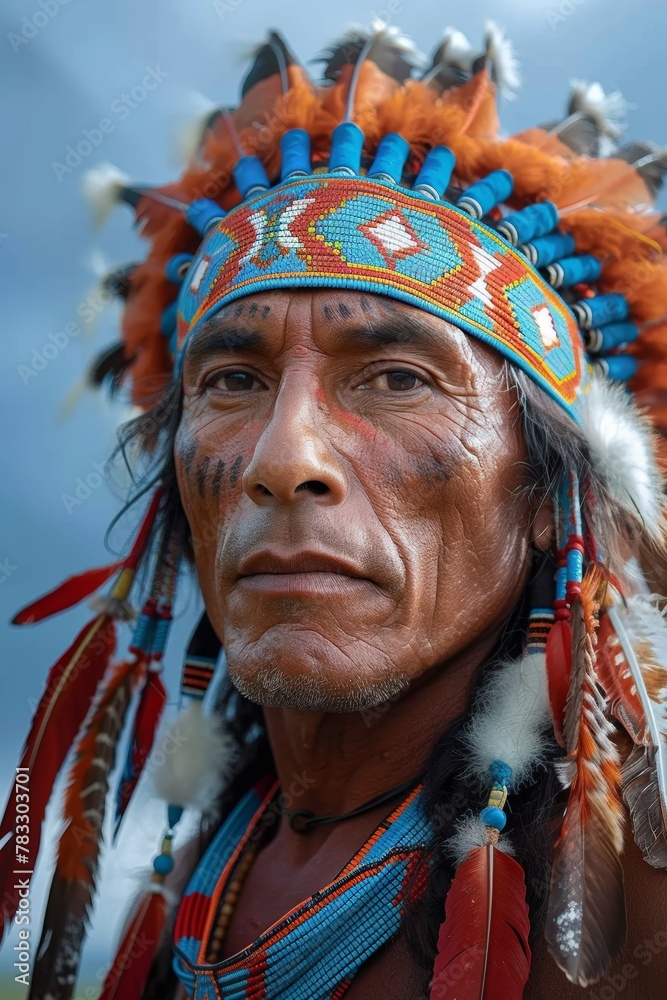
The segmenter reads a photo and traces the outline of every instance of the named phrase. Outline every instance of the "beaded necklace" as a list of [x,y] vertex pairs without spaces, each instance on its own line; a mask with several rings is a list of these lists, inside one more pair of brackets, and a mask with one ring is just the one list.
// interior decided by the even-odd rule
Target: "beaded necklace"
[[220,962],[221,947],[242,882],[278,810],[279,784],[267,776],[246,793],[221,827],[198,866],[181,901],[174,928],[175,970],[194,1000],[288,1000],[337,1000],[345,994],[360,966],[399,931],[407,898],[415,898],[423,889],[428,869],[422,867],[415,879],[416,867],[432,836],[420,799],[421,785],[417,785],[376,828],[332,882],[295,906],[242,951]]

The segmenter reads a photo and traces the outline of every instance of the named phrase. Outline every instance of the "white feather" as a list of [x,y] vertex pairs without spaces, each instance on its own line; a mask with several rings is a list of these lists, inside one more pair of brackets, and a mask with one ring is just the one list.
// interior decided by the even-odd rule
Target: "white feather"
[[636,407],[624,389],[603,377],[597,376],[591,379],[589,391],[580,399],[580,413],[584,432],[588,442],[595,474],[601,477],[613,498],[636,520],[640,521],[650,536],[658,537],[663,531],[663,507],[661,475],[654,456],[651,425]]
[[103,163],[84,173],[83,184],[84,195],[93,209],[95,222],[97,226],[103,225],[118,201],[121,190],[130,182],[130,178],[118,168],[109,163]]
[[487,63],[491,64],[494,79],[499,91],[509,98],[514,96],[514,92],[520,85],[519,63],[512,42],[505,37],[503,29],[494,21],[488,19],[485,23],[485,52]]
[[203,136],[206,123],[217,106],[214,102],[197,91],[193,90],[188,92],[183,101],[183,108],[182,115],[183,123],[176,135],[173,144],[174,154],[179,163],[189,164],[197,161],[197,156]]
[[528,651],[519,660],[505,662],[494,671],[482,692],[471,722],[464,738],[470,757],[469,769],[481,783],[489,782],[489,767],[494,759],[500,759],[512,768],[512,788],[516,787],[529,778],[534,767],[545,761],[544,739],[549,727],[550,714],[547,687],[545,656],[541,651]]
[[347,31],[337,44],[343,45],[347,42],[355,41],[361,36],[367,39],[374,38],[379,41],[386,41],[402,54],[406,61],[416,68],[424,66],[427,60],[425,56],[410,37],[402,33],[400,29],[381,18],[376,17],[369,24],[363,25],[359,23],[354,23],[350,25]]
[[[473,849],[486,846],[488,842],[488,829],[477,816],[467,816],[459,821],[455,833],[446,842],[445,846],[448,854],[455,860],[456,867],[462,863]],[[494,846],[510,855],[514,854],[512,846],[506,837],[501,836]]]
[[174,721],[169,724],[157,743],[151,755],[151,762],[154,773],[154,786],[157,794],[171,804],[194,808],[201,811],[210,809],[227,781],[235,760],[234,741],[224,729],[221,719],[217,715],[203,713],[201,702],[193,700]]
[[457,68],[468,72],[471,70],[475,55],[470,42],[462,32],[450,26],[444,30],[442,42],[442,60]]
[[570,108],[572,113],[579,113],[593,119],[601,133],[600,156],[609,156],[615,147],[614,140],[618,139],[625,127],[625,116],[632,105],[627,102],[620,91],[606,93],[599,82],[588,83],[582,80],[574,79],[570,83],[571,87]]

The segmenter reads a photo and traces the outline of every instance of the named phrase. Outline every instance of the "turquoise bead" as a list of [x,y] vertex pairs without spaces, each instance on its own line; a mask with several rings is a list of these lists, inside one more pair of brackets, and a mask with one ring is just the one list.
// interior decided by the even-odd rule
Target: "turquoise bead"
[[485,807],[480,814],[480,819],[485,825],[493,827],[502,832],[506,824],[506,816],[502,809],[495,807]]
[[167,854],[160,854],[153,860],[153,867],[156,873],[160,875],[165,876],[169,874],[173,871],[175,862],[172,856]]

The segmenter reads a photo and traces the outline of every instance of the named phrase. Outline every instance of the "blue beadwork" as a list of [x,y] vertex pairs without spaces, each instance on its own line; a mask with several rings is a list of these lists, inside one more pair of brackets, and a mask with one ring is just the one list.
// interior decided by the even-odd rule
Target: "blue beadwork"
[[489,771],[494,782],[500,786],[510,786],[512,775],[512,768],[502,760],[498,759],[494,759],[489,766]]
[[251,196],[265,191],[270,188],[270,182],[261,160],[256,155],[247,155],[240,158],[233,168],[233,174],[236,185],[244,200]]
[[471,185],[457,201],[457,206],[467,212],[475,218],[479,220],[496,206],[507,199],[511,195],[513,188],[513,177],[507,170],[497,170],[489,174],[483,179]]
[[409,143],[398,133],[389,133],[382,138],[377,148],[374,160],[368,172],[368,176],[378,180],[383,180],[393,183],[399,183],[410,151]]
[[606,326],[586,331],[584,339],[588,352],[595,355],[600,354],[605,354],[610,351],[620,349],[626,345],[635,341],[639,335],[638,327],[630,321],[611,323]]
[[592,298],[582,300],[572,305],[572,310],[581,328],[586,329],[603,326],[608,323],[626,320],[629,314],[629,306],[625,297],[619,293],[596,295]]
[[172,872],[175,866],[174,858],[169,854],[161,854],[156,856],[153,862],[153,867],[156,873],[162,876],[167,876]]
[[354,122],[342,122],[333,130],[329,163],[329,171],[341,174],[358,175],[361,167],[361,158],[364,140],[364,133]]
[[149,653],[151,651],[156,621],[155,618],[144,614],[140,614],[136,622],[132,639],[131,648]]
[[168,824],[170,829],[173,829],[178,823],[183,815],[184,809],[183,807],[179,805],[169,804],[167,812],[168,816]]
[[600,358],[595,362],[596,366],[600,368],[608,378],[617,381],[627,381],[633,377],[637,373],[638,367],[637,359],[629,355],[619,354],[620,355],[611,356],[604,358]]
[[160,328],[161,332],[164,336],[169,337],[173,334],[176,329],[178,312],[178,303],[176,299],[163,311],[160,324]]
[[500,831],[504,829],[507,819],[503,810],[497,807],[488,806],[480,811],[480,819],[485,825],[490,826]]
[[202,198],[196,200],[189,205],[186,214],[186,218],[189,224],[194,228],[203,236],[217,223],[225,218],[226,212],[222,209],[213,200]]
[[575,242],[570,233],[554,232],[545,236],[531,240],[518,248],[535,267],[542,268],[555,261],[573,254],[575,250]]
[[281,158],[281,183],[296,176],[308,176],[311,172],[311,146],[309,133],[303,129],[292,129],[283,134],[280,140]]
[[559,217],[557,207],[551,201],[542,201],[529,206],[516,213],[512,213],[500,221],[497,227],[498,231],[513,245],[525,244],[536,238],[546,236],[557,226]]
[[165,273],[168,280],[172,283],[180,286],[182,283],[188,270],[193,258],[193,254],[182,253],[176,255],[169,260],[165,269]]
[[601,262],[595,256],[586,254],[569,257],[558,260],[546,268],[546,276],[553,288],[558,288],[565,286],[571,286],[582,282],[587,283],[596,281],[600,277],[601,271]]
[[444,146],[438,146],[431,149],[426,157],[413,186],[413,190],[434,200],[442,199],[450,181],[455,164],[455,156],[449,148]]

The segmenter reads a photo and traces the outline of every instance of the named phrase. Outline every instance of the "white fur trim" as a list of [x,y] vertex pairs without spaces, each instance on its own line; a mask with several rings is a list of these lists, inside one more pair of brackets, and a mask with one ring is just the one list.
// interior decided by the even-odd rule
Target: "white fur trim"
[[649,534],[655,537],[661,534],[663,525],[662,512],[663,503],[661,474],[654,458],[651,427],[648,421],[639,411],[623,388],[600,376],[595,376],[591,379],[589,391],[581,396],[580,409],[583,429],[590,448],[594,472],[603,479],[612,496],[635,520],[639,520]]
[[492,64],[494,77],[499,91],[507,97],[514,97],[514,92],[521,84],[519,65],[512,42],[505,37],[503,29],[493,20],[486,20],[485,25],[485,52],[487,61]]
[[545,761],[544,740],[550,717],[547,687],[545,657],[543,652],[527,652],[518,661],[509,661],[496,668],[482,692],[469,727],[463,736],[470,753],[470,769],[482,783],[489,781],[488,769],[493,759],[501,759],[513,769],[512,786],[516,787],[526,780],[536,765]]
[[129,176],[110,163],[104,163],[84,173],[83,184],[84,195],[93,209],[96,226],[103,225],[118,201],[120,190],[130,182]]
[[[462,863],[472,850],[488,845],[488,829],[477,816],[467,816],[459,821],[455,832],[445,843],[446,852],[454,858],[456,866]],[[501,836],[495,846],[500,850],[510,855],[514,854],[512,846],[506,837]]]
[[222,721],[217,715],[203,714],[201,702],[193,700],[180,715],[167,726],[151,756],[155,769],[154,786],[157,794],[171,804],[195,808],[202,812],[213,805],[229,776],[234,760],[234,741],[224,729]]

